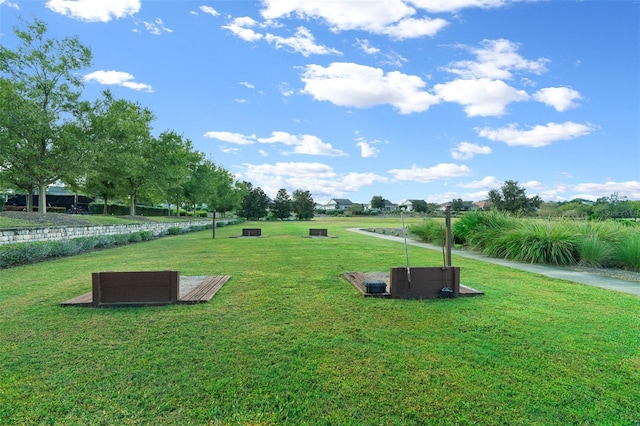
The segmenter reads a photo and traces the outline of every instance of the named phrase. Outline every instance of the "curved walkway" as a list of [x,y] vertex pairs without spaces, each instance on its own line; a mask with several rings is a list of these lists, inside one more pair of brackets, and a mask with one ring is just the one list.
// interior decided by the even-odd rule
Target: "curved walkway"
[[[640,282],[629,281],[603,276],[586,272],[576,271],[556,266],[531,264],[490,257],[477,253],[469,251],[456,249],[452,249],[452,255],[469,258],[538,274],[550,277],[602,288],[640,296]],[[349,228],[348,231],[374,237],[381,238],[401,243],[404,243],[404,238],[385,234],[380,234],[356,228]],[[424,243],[409,239],[406,244],[435,250],[442,251],[442,247],[436,245]]]

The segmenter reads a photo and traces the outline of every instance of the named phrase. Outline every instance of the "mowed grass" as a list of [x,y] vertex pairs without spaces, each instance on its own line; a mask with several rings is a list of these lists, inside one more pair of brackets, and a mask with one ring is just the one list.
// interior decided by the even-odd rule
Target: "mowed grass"
[[[486,292],[480,297],[425,301],[364,298],[341,275],[347,271],[382,271],[405,264],[404,245],[346,231],[346,227],[399,227],[398,219],[354,218],[350,219],[318,219],[308,222],[261,222],[218,228],[214,240],[211,231],[192,233],[68,258],[0,271],[0,424],[219,425],[236,424],[265,425],[477,424],[542,425],[592,424],[632,425],[640,419],[640,298],[549,278],[454,256],[454,265],[460,266],[462,283]],[[232,275],[231,279],[207,305],[101,309],[60,307],[58,303],[90,290],[92,271],[148,269],[177,269],[183,275]],[[409,246],[409,256],[413,266],[438,266],[443,262],[440,252]],[[265,238],[235,238],[243,227],[261,227]],[[335,238],[303,238],[311,227],[326,227]]]

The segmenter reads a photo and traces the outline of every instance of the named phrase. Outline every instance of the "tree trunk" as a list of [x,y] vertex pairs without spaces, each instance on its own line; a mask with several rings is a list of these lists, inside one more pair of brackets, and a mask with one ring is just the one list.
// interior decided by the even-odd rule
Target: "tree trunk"
[[103,209],[103,215],[108,215],[108,199],[107,197],[103,197],[104,204]]
[[27,195],[26,204],[26,208],[27,212],[33,212],[33,189],[29,189]]
[[46,209],[46,185],[42,184],[39,184],[39,190],[38,188],[39,193],[38,206],[38,213],[42,215],[46,214],[47,210]]
[[135,216],[136,215],[135,200],[135,194],[131,194],[130,197],[130,214],[131,216]]

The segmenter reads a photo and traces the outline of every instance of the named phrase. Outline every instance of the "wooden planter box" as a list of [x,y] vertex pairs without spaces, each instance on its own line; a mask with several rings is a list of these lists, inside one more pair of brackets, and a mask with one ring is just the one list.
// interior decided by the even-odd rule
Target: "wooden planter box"
[[327,237],[328,235],[327,229],[320,229],[310,228],[309,231],[309,236],[318,236]]
[[261,236],[261,228],[243,228],[242,231],[242,236],[245,237]]
[[460,294],[460,267],[411,267],[410,272],[411,282],[409,287],[406,267],[397,267],[390,270],[390,287],[389,292],[393,298],[410,299],[435,298],[439,298],[444,287],[450,288],[456,297]]
[[177,303],[179,296],[179,271],[146,271],[144,272],[98,272],[92,274],[92,303],[94,307],[126,305],[161,305]]

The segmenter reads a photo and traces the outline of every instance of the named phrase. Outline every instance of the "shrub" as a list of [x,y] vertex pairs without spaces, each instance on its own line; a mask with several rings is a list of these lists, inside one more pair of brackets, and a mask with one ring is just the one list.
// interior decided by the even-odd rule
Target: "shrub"
[[179,235],[183,233],[183,229],[179,227],[171,227],[166,230],[168,235]]
[[617,244],[614,250],[613,257],[614,261],[624,269],[640,272],[640,235],[636,233],[629,234]]
[[444,244],[446,231],[442,222],[434,219],[426,218],[419,224],[410,225],[408,229],[410,233],[417,235],[421,241],[427,242],[439,245]]
[[613,258],[612,260],[614,250],[612,244],[606,241],[601,240],[594,235],[587,235],[579,238],[576,243],[578,255],[578,260],[581,265],[592,267],[598,267],[609,266],[612,264]]
[[539,264],[551,264],[564,265],[576,263],[577,257],[577,244],[578,236],[571,227],[552,223],[532,220],[523,220],[515,227],[507,230],[486,241],[483,252],[488,255]]
[[76,240],[62,240],[58,241],[54,241],[50,242],[50,250],[49,257],[63,257],[75,255],[82,251],[82,246],[80,242]]

